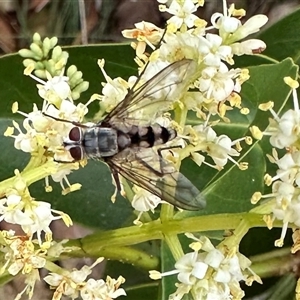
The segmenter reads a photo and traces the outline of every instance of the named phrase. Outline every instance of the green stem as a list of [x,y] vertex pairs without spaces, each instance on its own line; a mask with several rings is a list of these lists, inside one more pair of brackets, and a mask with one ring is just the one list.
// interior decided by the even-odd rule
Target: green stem
[[[88,256],[95,257],[105,257],[109,259],[117,260],[132,264],[147,270],[157,269],[159,263],[158,258],[148,254],[136,248],[128,247],[130,245],[136,244],[157,239],[165,239],[168,244],[176,260],[182,256],[183,254],[177,235],[186,232],[196,232],[237,229],[238,242],[248,229],[254,227],[266,227],[261,214],[245,213],[237,214],[224,214],[204,216],[189,217],[182,219],[166,219],[163,223],[159,220],[152,221],[143,225],[142,227],[132,226],[104,232],[98,232],[80,239],[70,240],[63,246],[68,247],[73,247],[73,250],[56,258],[57,259],[67,257],[84,257]],[[253,270],[259,275],[263,277],[276,271],[275,265],[290,258],[290,254],[286,252],[280,252],[277,249],[277,255],[270,256],[269,265],[263,262],[264,257],[253,257]],[[58,266],[48,260],[45,267],[50,271],[56,273],[61,272]],[[11,279],[6,272],[0,279],[5,281]],[[274,222],[274,227],[282,227],[281,222]],[[293,265],[289,262],[289,266]]]
[[184,254],[182,247],[177,235],[173,234],[169,234],[165,236],[165,240],[175,260],[178,261]]
[[[142,269],[146,270],[150,270],[157,269],[159,265],[159,260],[157,257],[135,248],[131,247],[107,247],[99,249],[96,247],[87,247],[86,248],[84,244],[82,248],[85,253],[85,256],[93,257],[97,258],[100,257],[104,257],[110,260],[116,260],[121,262],[130,264]],[[71,255],[76,257],[73,252]],[[79,257],[83,257],[80,254]]]
[[[164,239],[166,235],[179,234],[189,232],[198,232],[222,230],[230,230],[238,227],[244,217],[248,223],[250,228],[255,227],[266,227],[266,225],[262,218],[262,215],[245,213],[240,213],[236,214],[220,214],[204,216],[188,217],[184,219],[173,219],[164,221],[163,223],[159,220],[152,221],[140,227],[136,226],[133,226],[97,233],[84,237],[79,241],[84,249],[94,248],[97,249],[102,249],[108,245],[111,247],[117,247],[132,245],[156,239]],[[282,226],[281,222],[274,222],[274,227],[280,227]],[[65,245],[70,246],[74,245],[71,240]]]
[[243,218],[240,223],[236,228],[231,236],[225,239],[221,244],[223,244],[224,243],[228,248],[229,249],[239,246],[240,243],[243,237],[244,237],[251,227],[250,223],[247,219]]
[[177,106],[174,111],[175,113],[174,119],[183,129],[186,123],[187,115],[188,111],[186,107],[181,107]]
[[[172,254],[176,261],[177,260],[183,256],[183,252],[180,241],[179,240],[177,234],[171,234],[166,232],[164,235],[164,239],[168,246]],[[174,207],[170,205],[165,205],[165,203],[162,207],[160,217],[162,225],[173,219],[174,211]]]
[[64,269],[60,267],[56,264],[52,262],[47,260],[45,266],[45,268],[49,271],[53,273],[60,274],[62,275],[65,271]]
[[289,248],[282,248],[284,249],[279,249],[266,253],[257,255],[249,258],[252,262],[251,269],[258,275],[263,278],[266,278],[276,276],[282,276],[282,275],[293,271],[294,266],[299,265],[299,259],[296,255],[292,255]]
[[[25,171],[21,172],[22,177],[26,182],[28,186],[35,182],[40,180],[46,177],[56,173],[59,171],[67,169],[76,169],[78,168],[78,164],[73,163],[59,164],[50,160],[42,165],[33,169],[28,169],[26,166]],[[14,176],[1,182],[0,183],[0,195],[5,195],[5,194],[8,189],[13,187],[15,182],[16,176]]]

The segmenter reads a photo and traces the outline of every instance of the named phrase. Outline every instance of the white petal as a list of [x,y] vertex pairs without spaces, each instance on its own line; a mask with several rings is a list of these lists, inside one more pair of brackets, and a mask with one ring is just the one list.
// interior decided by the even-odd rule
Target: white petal
[[256,15],[247,20],[243,25],[243,27],[247,30],[248,34],[249,35],[258,31],[263,26],[268,22],[268,18],[266,15],[260,14],[258,15]]
[[194,267],[192,271],[192,275],[199,279],[203,279],[205,275],[208,268],[208,265],[202,262],[196,262],[194,265]]
[[214,268],[218,268],[224,258],[224,256],[219,250],[215,249],[211,251],[210,251],[207,255],[204,261],[206,263],[210,266]]
[[214,280],[218,282],[226,283],[230,282],[231,278],[231,276],[229,272],[221,269],[220,270],[219,268],[214,276]]

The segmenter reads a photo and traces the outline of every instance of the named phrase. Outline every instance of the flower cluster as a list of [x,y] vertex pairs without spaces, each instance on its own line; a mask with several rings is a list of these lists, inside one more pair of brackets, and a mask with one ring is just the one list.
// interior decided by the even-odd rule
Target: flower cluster
[[[265,221],[270,229],[274,221],[279,220],[283,221],[283,226],[281,236],[275,243],[276,246],[282,247],[288,226],[292,224],[299,228],[300,224],[300,149],[299,145],[300,117],[299,103],[297,94],[298,82],[289,77],[283,79],[292,89],[293,100],[294,108],[287,111],[280,116],[273,110],[273,102],[264,103],[260,105],[260,109],[265,111],[269,110],[274,118],[270,118],[268,128],[262,133],[256,126],[251,128],[254,137],[260,139],[264,136],[270,136],[270,144],[274,147],[271,155],[267,155],[271,163],[277,164],[276,176],[265,175],[265,184],[268,186],[272,185],[272,193],[263,195],[259,192],[255,193],[252,198],[252,203],[255,204],[262,198],[271,200],[271,215],[265,217]],[[279,156],[276,147],[279,151],[285,149],[285,152]]]
[[31,237],[36,233],[40,246],[42,243],[42,233],[46,233],[47,240],[51,240],[52,235],[49,225],[50,227],[51,222],[58,219],[62,219],[68,227],[73,224],[69,216],[63,212],[51,209],[51,204],[41,201],[36,201],[31,196],[26,183],[22,177],[18,170],[15,171],[16,177],[14,186],[6,192],[6,197],[0,199],[0,221],[5,220],[7,223],[19,225],[27,236]]
[[[68,76],[64,76],[64,68],[68,55],[57,46],[53,50],[53,54],[57,60],[63,61],[63,64],[54,64],[50,69],[45,71],[46,81],[32,74],[38,66],[30,59],[25,59],[24,63],[26,67],[24,74],[38,82],[37,87],[39,95],[43,101],[41,105],[33,104],[33,111],[29,113],[25,113],[19,110],[17,101],[12,105],[12,112],[17,113],[25,117],[23,121],[23,131],[17,122],[13,121],[13,127],[8,127],[4,135],[15,138],[15,148],[25,152],[30,153],[42,161],[70,162],[67,168],[59,169],[51,174],[52,179],[56,182],[60,182],[64,194],[70,191],[76,190],[80,188],[79,184],[71,185],[68,181],[66,175],[70,174],[71,170],[78,169],[78,164],[72,164],[73,159],[70,154],[63,146],[64,141],[68,140],[69,132],[73,126],[71,122],[81,122],[88,111],[88,105],[98,97],[93,95],[91,99],[87,104],[78,103],[77,105],[73,102],[74,94],[79,94],[85,90],[88,85],[81,79],[82,73],[74,66],[69,67],[67,71]],[[55,46],[56,42],[48,45],[47,37],[42,43],[39,34],[35,34],[34,39],[35,43],[32,44],[32,50],[40,42],[46,47],[49,47],[43,51],[48,54],[50,48]],[[30,56],[28,50],[24,49],[19,52],[24,56]],[[46,190],[51,191],[48,178],[46,178]],[[67,182],[68,188],[65,188],[63,181]],[[53,62],[53,58],[51,58],[49,63]],[[76,85],[77,84],[79,79],[80,83]]]
[[107,276],[106,281],[102,279],[98,280],[91,278],[86,280],[88,275],[90,275],[94,266],[103,260],[103,258],[99,258],[93,265],[89,266],[83,266],[80,270],[74,269],[72,272],[64,271],[63,275],[55,273],[51,273],[43,279],[50,285],[51,289],[55,289],[53,300],[59,300],[62,296],[66,296],[72,299],[78,298],[80,296],[82,300],[87,300],[91,299],[100,300],[105,299],[110,300],[126,294],[123,288],[120,288],[120,285],[124,283],[125,279],[120,276],[117,280],[110,278],[112,277]]
[[[167,1],[160,0],[160,10],[171,14],[166,31],[148,22],[136,23],[136,29],[124,30],[123,36],[138,40],[132,44],[136,52],[136,61],[139,66],[140,77],[131,77],[126,81],[119,77],[112,79],[104,70],[105,60],[99,60],[98,64],[106,80],[103,84],[102,95],[93,95],[87,104],[73,102],[88,87],[81,74],[74,65],[64,71],[69,56],[57,45],[57,39],[42,39],[35,33],[34,41],[29,50],[21,50],[20,54],[24,57],[25,74],[37,81],[38,92],[43,101],[41,110],[37,104],[29,114],[19,111],[17,103],[13,104],[13,112],[24,115],[23,130],[15,121],[5,134],[15,138],[15,148],[32,154],[37,153],[41,160],[53,160],[57,162],[72,162],[73,158],[63,144],[69,141],[70,131],[74,125],[82,122],[88,111],[88,105],[95,100],[100,100],[100,109],[95,118],[101,119],[106,114],[110,113],[127,96],[129,91],[133,93],[143,86],[148,92],[142,92],[144,99],[138,99],[139,91],[134,97],[134,103],[128,109],[128,115],[119,119],[139,120],[138,125],[159,124],[166,111],[177,108],[178,114],[169,126],[176,128],[182,149],[173,150],[178,162],[189,155],[199,166],[203,163],[220,171],[230,160],[242,170],[247,169],[247,163],[237,161],[232,157],[238,157],[241,150],[241,141],[251,144],[251,137],[246,137],[234,140],[226,135],[218,135],[212,127],[221,119],[225,122],[231,122],[226,116],[227,111],[237,107],[243,115],[250,111],[241,105],[240,91],[242,83],[250,77],[246,70],[232,68],[234,61],[234,55],[253,54],[261,51],[267,46],[260,40],[244,40],[248,35],[258,31],[267,21],[267,17],[260,15],[251,18],[242,25],[240,19],[246,13],[242,10],[236,10],[233,4],[228,8],[225,0],[223,4],[223,13],[216,13],[211,16],[211,25],[195,15],[196,10],[205,3],[201,1],[191,0],[181,1],[177,0]],[[67,178],[71,171],[79,167],[77,163],[51,174],[52,179],[61,184],[64,194],[79,189],[80,185],[71,185]],[[161,201],[145,194],[134,198],[133,207],[140,211],[153,210]],[[197,123],[202,125],[189,126],[185,124],[187,110],[194,111],[199,119]],[[48,176],[46,182],[46,190],[51,191]],[[123,125],[125,130],[129,130],[131,121]],[[158,73],[169,66],[168,73]],[[147,52],[147,46],[153,51],[150,56]],[[149,87],[144,87],[145,82]]]
[[47,242],[38,249],[36,249],[39,245],[34,241],[25,236],[16,236],[14,231],[1,231],[1,238],[4,243],[1,243],[0,251],[4,254],[5,263],[0,270],[2,275],[6,269],[10,275],[16,276],[18,274],[23,274],[25,278],[26,287],[18,295],[16,299],[21,298],[21,295],[25,293],[29,295],[29,298],[31,298],[33,294],[35,283],[40,279],[39,274],[39,269],[43,268],[46,264]]
[[[49,249],[55,244],[52,240],[52,232],[49,225],[55,220],[62,219],[67,226],[72,225],[72,221],[68,215],[60,211],[51,209],[51,204],[41,201],[37,201],[31,197],[27,184],[17,169],[16,171],[14,183],[12,187],[7,189],[5,197],[0,199],[0,221],[4,221],[15,226],[19,226],[25,235],[16,235],[14,231],[1,231],[1,243],[0,250],[4,255],[5,262],[1,269],[1,275],[6,270],[11,275],[24,274],[26,286],[18,296],[26,292],[31,298],[32,296],[35,283],[39,278],[39,270],[45,266],[47,254],[49,250],[58,257],[60,253]],[[35,241],[34,236],[38,237]]]
[[[52,232],[49,225],[55,220],[62,219],[67,226],[72,225],[72,221],[68,215],[62,212],[51,209],[51,204],[41,201],[36,201],[31,197],[26,183],[19,172],[15,170],[16,178],[13,187],[8,190],[6,196],[0,200],[0,221],[4,220],[8,223],[21,226],[20,227],[26,235],[16,235],[14,231],[0,231],[1,239],[0,252],[2,252],[5,263],[1,266],[0,275],[7,271],[12,277],[22,273],[25,278],[25,287],[16,297],[17,300],[25,293],[32,298],[36,281],[40,280],[39,270],[45,267],[54,258],[58,258],[62,252],[68,252],[76,249],[73,247],[64,247],[65,241],[57,243],[52,240]],[[101,257],[93,266],[89,267],[85,266],[80,270],[69,272],[65,271],[53,272],[43,279],[57,290],[52,299],[60,299],[61,295],[71,296],[76,299],[79,295],[84,299],[114,299],[121,295],[125,295],[124,290],[118,287],[125,281],[122,277],[116,280],[108,277],[106,281],[102,280],[95,280],[91,278],[85,281],[86,277],[91,273],[91,268],[95,265],[103,260]],[[33,239],[35,234],[38,239]]]
[[[230,160],[242,170],[247,169],[247,164],[243,162],[238,163],[233,157],[237,157],[242,148],[240,142],[245,140],[247,144],[251,144],[253,140],[249,137],[233,140],[226,135],[218,136],[212,127],[218,123],[216,116],[225,122],[231,122],[226,116],[226,111],[238,108],[242,114],[246,114],[250,111],[241,105],[241,99],[239,95],[242,83],[248,79],[249,75],[247,70],[237,69],[231,67],[234,63],[234,55],[254,54],[262,51],[267,47],[263,41],[255,39],[245,40],[247,36],[256,32],[267,22],[267,17],[263,15],[252,16],[246,23],[242,24],[240,19],[245,15],[245,10],[236,10],[233,4],[228,8],[225,0],[223,3],[223,13],[212,14],[210,27],[206,22],[195,15],[196,10],[203,5],[205,1],[188,0],[184,1],[174,0],[170,1],[158,0],[160,11],[171,13],[171,18],[167,21],[168,26],[165,32],[152,24],[145,22],[135,24],[136,29],[122,31],[124,37],[138,40],[132,45],[136,51],[136,61],[139,65],[142,76],[141,83],[146,82],[165,67],[177,61],[190,58],[194,63],[189,65],[189,69],[184,76],[180,75],[180,70],[174,70],[173,78],[169,76],[169,82],[177,82],[175,92],[170,87],[170,83],[167,89],[163,80],[158,84],[159,96],[170,102],[170,109],[178,107],[183,111],[190,110],[195,111],[201,125],[189,126],[185,124],[185,115],[180,115],[174,120],[178,123],[173,124],[184,140],[182,149],[178,149],[180,159],[190,156],[199,166],[204,163],[220,171]],[[154,206],[153,200],[144,198],[143,210],[150,204]],[[157,120],[157,112],[145,111],[148,117]],[[146,45],[155,50],[150,56],[146,51]],[[213,164],[207,161],[207,156],[211,158]],[[158,36],[162,38],[158,44]],[[209,120],[214,116],[214,121]]]
[[[229,101],[233,93],[240,93],[240,86],[249,77],[242,70],[232,68],[228,69],[227,64],[232,65],[234,55],[252,54],[260,52],[266,48],[265,42],[259,40],[253,39],[241,42],[238,41],[259,30],[267,21],[267,17],[263,15],[258,15],[251,18],[242,25],[240,18],[244,15],[244,11],[236,10],[232,4],[228,10],[225,0],[223,1],[224,9],[223,14],[219,13],[213,14],[211,18],[211,24],[210,28],[205,21],[201,22],[199,18],[193,14],[200,5],[198,1],[189,0],[183,1],[173,0],[170,4],[168,8],[165,4],[160,6],[160,10],[169,12],[172,16],[168,21],[169,26],[164,35],[160,30],[156,29],[155,32],[160,33],[163,38],[159,47],[149,58],[150,62],[147,66],[145,78],[150,78],[153,74],[153,69],[162,68],[171,63],[185,58],[192,59],[197,63],[197,67],[193,76],[194,87],[199,90],[196,98],[198,103],[193,103],[193,109],[206,109],[209,113],[222,115],[216,106],[220,102]],[[136,23],[136,29],[123,31],[125,37],[135,38],[138,40],[151,40],[153,33],[153,25],[144,23]],[[210,30],[217,30],[218,34],[209,33]],[[137,50],[137,60],[142,57]],[[161,3],[166,1],[159,0]]]
[[185,294],[191,293],[195,300],[213,299],[217,300],[232,299],[243,299],[244,293],[240,286],[239,282],[244,281],[250,286],[254,280],[262,284],[260,278],[250,269],[251,261],[236,250],[229,250],[224,246],[219,245],[216,249],[209,239],[203,236],[198,239],[191,234],[185,234],[191,239],[196,240],[189,246],[195,251],[186,254],[177,261],[175,265],[175,270],[163,273],[155,271],[150,272],[151,279],[158,279],[165,276],[177,274],[178,283],[176,283],[177,291],[170,295],[169,299],[176,300],[182,299]]

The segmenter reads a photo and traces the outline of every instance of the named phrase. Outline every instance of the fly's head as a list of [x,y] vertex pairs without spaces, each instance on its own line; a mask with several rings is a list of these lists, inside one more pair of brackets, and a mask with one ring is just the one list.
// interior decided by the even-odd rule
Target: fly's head
[[64,141],[64,144],[65,150],[69,151],[70,154],[74,161],[79,161],[85,158],[85,153],[84,148],[82,144],[84,132],[83,134],[83,128],[81,128],[77,126],[76,126],[71,129],[69,133],[68,140]]

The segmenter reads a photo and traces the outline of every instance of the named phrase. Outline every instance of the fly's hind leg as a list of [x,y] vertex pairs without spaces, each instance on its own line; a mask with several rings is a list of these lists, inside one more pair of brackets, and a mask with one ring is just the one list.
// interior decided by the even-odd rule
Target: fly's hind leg
[[171,149],[182,148],[182,146],[180,145],[176,145],[174,146],[170,146],[161,148],[157,150],[159,156],[162,157],[162,151],[170,150]]

